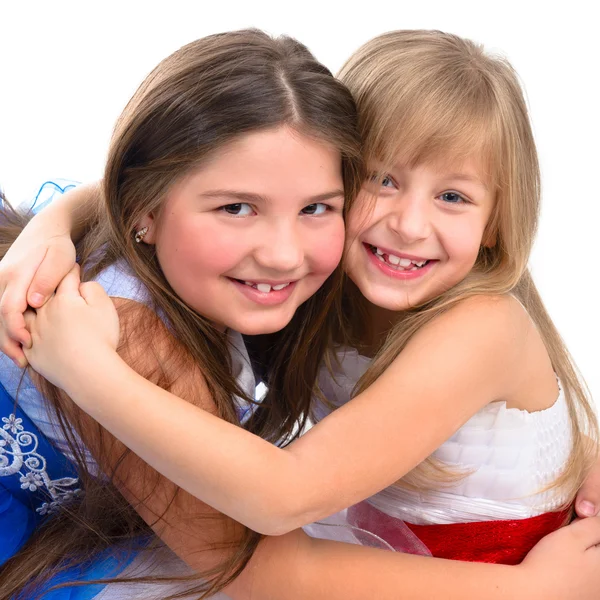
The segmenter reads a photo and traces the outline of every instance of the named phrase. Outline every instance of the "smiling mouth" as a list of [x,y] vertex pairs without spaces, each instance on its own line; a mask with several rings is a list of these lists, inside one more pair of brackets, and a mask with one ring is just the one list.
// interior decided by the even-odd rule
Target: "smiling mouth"
[[257,290],[262,293],[269,293],[273,291],[280,291],[288,287],[293,282],[289,282],[277,284],[273,285],[273,284],[257,282],[253,282],[236,279],[237,282],[253,288]]
[[370,244],[364,244],[368,249],[377,259],[390,267],[400,271],[416,271],[428,265],[432,261],[428,259],[416,260],[400,257],[385,252],[379,248]]

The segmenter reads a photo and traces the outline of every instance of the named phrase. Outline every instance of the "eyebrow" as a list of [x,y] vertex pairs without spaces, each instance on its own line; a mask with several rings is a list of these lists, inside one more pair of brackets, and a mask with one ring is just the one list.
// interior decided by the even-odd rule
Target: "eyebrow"
[[[210,190],[199,195],[202,198],[212,199],[216,198],[233,199],[240,202],[255,203],[268,203],[269,197],[254,193],[235,190],[218,189],[216,190]],[[318,203],[340,197],[344,197],[344,190],[339,189],[306,198],[307,203]]]
[[468,175],[463,173],[455,173],[444,176],[444,180],[456,180],[470,182],[475,183],[480,185],[487,191],[489,191],[488,186],[482,180],[477,177]]

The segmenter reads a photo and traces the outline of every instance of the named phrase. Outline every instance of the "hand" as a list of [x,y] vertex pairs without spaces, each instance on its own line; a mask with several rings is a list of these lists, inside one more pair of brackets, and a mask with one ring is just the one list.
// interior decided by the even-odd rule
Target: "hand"
[[600,458],[598,458],[590,471],[578,493],[576,498],[575,507],[578,516],[583,518],[586,517],[598,516],[600,511]]
[[531,587],[530,598],[570,600],[597,600],[600,596],[600,533],[600,518],[596,517],[575,522],[552,533],[541,540],[530,552],[518,568],[527,573],[526,585]]
[[57,235],[44,239],[44,234],[31,222],[12,245],[0,263],[0,350],[12,359],[22,369],[27,363],[22,347],[29,348],[31,344],[31,337],[25,326],[24,315],[28,304],[35,308],[41,307],[54,291],[60,281],[75,264],[75,248],[68,233]]
[[55,385],[68,390],[69,383],[85,376],[86,371],[98,369],[101,362],[100,357],[102,353],[107,351],[114,354],[119,341],[119,319],[112,301],[100,285],[94,282],[80,284],[79,267],[75,266],[59,285],[54,295],[38,311],[27,311],[25,315],[26,325],[31,335],[32,343],[30,348],[23,348],[26,358],[34,369]]

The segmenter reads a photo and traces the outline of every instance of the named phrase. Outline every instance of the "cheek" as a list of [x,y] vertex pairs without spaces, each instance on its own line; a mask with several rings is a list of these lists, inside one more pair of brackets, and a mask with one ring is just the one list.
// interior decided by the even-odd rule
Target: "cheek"
[[340,262],[344,248],[345,232],[343,220],[340,216],[338,221],[325,230],[316,232],[307,237],[306,253],[311,259],[313,273],[327,277],[333,272]]
[[363,232],[370,228],[373,223],[377,220],[377,199],[371,194],[363,191],[358,194],[354,205],[348,214],[347,223],[347,244],[350,244],[354,238],[358,236]]
[[214,224],[206,223],[205,219],[186,216],[186,219],[169,218],[162,224],[160,234],[157,238],[157,253],[161,266],[166,277],[174,288],[197,284],[198,277],[226,272],[236,263],[239,252],[239,236],[224,235]]
[[475,262],[481,246],[483,233],[483,228],[480,223],[467,222],[458,227],[449,228],[444,243],[447,252],[451,259],[466,265],[471,268]]

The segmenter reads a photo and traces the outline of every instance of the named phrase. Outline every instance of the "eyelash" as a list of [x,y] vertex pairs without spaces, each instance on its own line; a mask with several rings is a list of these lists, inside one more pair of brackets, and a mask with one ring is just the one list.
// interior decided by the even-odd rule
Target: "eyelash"
[[332,206],[324,203],[313,203],[304,207],[301,211],[301,213],[310,207],[315,206],[322,206],[326,208],[323,212],[315,214],[316,213],[307,213],[306,216],[318,216],[327,212],[334,210]]
[[383,185],[386,180],[395,185],[393,180],[391,176],[389,175],[383,175],[380,173],[374,173],[369,176],[369,181],[373,183],[378,183],[382,187],[388,187]]
[[[300,214],[304,214],[307,216],[318,216],[327,212],[334,210],[334,208],[327,204],[318,202],[320,203],[313,203],[306,206],[300,211]],[[233,213],[228,210],[234,207],[238,207],[247,206],[253,208],[247,203],[234,203],[219,207],[218,209],[220,212],[224,212],[231,216],[235,218],[243,218],[251,215],[242,215]],[[321,206],[325,207],[325,210],[319,213],[304,213],[305,210],[312,206],[316,207]]]
[[243,215],[235,214],[227,210],[233,207],[238,207],[247,206],[251,208],[253,210],[251,206],[247,203],[233,203],[231,204],[225,205],[218,208],[219,212],[224,212],[231,216],[235,218],[242,218],[250,215]]
[[[460,202],[450,202],[442,200],[445,204],[454,204],[458,205],[463,204],[469,204],[471,203],[469,199],[461,193],[453,190],[447,190],[436,197],[441,199],[444,195],[449,194],[454,194],[460,198]],[[373,174],[370,178],[371,181],[375,181],[380,178],[380,183],[381,187],[389,188],[390,186],[384,184],[388,182],[395,186],[395,183],[393,179],[390,175],[384,175],[383,177],[379,174]]]
[[450,190],[450,191],[443,192],[443,193],[436,197],[441,198],[445,195],[450,194],[456,195],[461,200],[458,202],[452,202],[441,200],[446,204],[454,204],[458,205],[463,204],[468,204],[471,202],[464,195],[458,192]]

